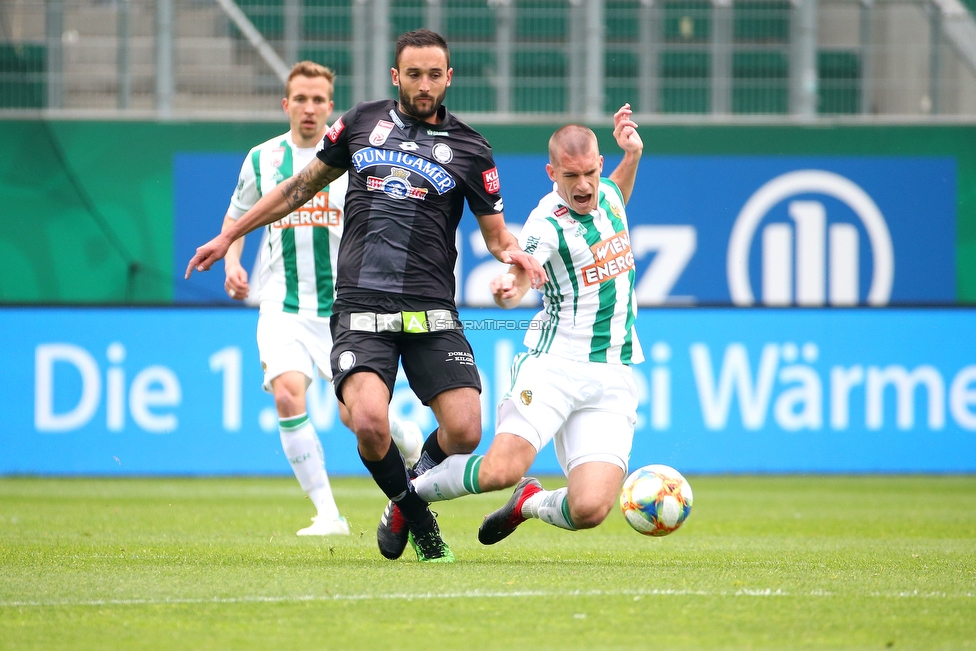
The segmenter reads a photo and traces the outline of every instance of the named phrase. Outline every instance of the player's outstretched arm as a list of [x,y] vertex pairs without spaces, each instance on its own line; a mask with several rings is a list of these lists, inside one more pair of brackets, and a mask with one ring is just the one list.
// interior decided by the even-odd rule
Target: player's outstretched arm
[[535,258],[521,249],[516,238],[506,227],[503,212],[494,214],[477,216],[486,245],[494,257],[502,262],[518,266],[526,271],[529,284],[533,288],[541,287],[547,280],[546,274],[541,265]]
[[[225,290],[231,298],[242,301],[248,297],[249,291],[248,276],[247,272],[240,263],[245,237],[239,237],[231,243],[224,258],[225,276]],[[224,232],[233,226],[235,221],[229,214],[224,217],[221,232]]]
[[637,124],[631,120],[632,110],[629,103],[623,105],[614,115],[614,126],[613,135],[618,144],[624,151],[623,158],[609,178],[620,188],[625,203],[629,200],[634,187],[639,160],[642,154],[643,144],[641,137],[637,132]]
[[304,204],[320,190],[344,173],[344,169],[331,167],[316,158],[301,171],[278,185],[277,192],[271,192],[265,195],[246,213],[232,225],[225,229],[216,237],[196,250],[195,254],[189,262],[184,277],[188,279],[194,269],[201,272],[208,270],[219,260],[225,256],[232,242],[257,228],[277,221]]
[[506,273],[500,274],[491,280],[489,286],[496,304],[500,307],[510,309],[518,306],[529,289],[530,283],[528,274],[523,268],[513,265]]

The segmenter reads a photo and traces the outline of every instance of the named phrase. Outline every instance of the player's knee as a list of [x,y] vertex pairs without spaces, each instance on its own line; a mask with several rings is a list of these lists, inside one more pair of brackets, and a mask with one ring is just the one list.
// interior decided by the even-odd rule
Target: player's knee
[[481,431],[480,422],[477,422],[469,420],[444,424],[439,424],[440,430],[446,435],[447,445],[444,451],[448,454],[467,454],[473,452],[479,444],[481,439]]
[[292,415],[297,415],[305,411],[305,406],[304,401],[299,397],[297,397],[286,391],[276,391],[274,398],[276,407],[278,414],[283,416]]
[[349,421],[348,425],[360,442],[375,444],[381,439],[385,440],[389,438],[389,423],[387,415],[368,410],[349,410],[348,415]]
[[599,502],[586,502],[575,504],[570,502],[570,516],[577,529],[587,529],[596,527],[604,521],[608,515],[613,505]]
[[479,444],[481,439],[481,433],[480,428],[469,428],[461,431],[452,437],[452,446],[455,450],[452,454],[460,453],[465,454],[473,452]]
[[513,486],[519,482],[523,475],[518,467],[517,469],[510,464],[496,464],[488,463],[486,459],[480,466],[478,479],[481,490],[485,492],[499,490]]

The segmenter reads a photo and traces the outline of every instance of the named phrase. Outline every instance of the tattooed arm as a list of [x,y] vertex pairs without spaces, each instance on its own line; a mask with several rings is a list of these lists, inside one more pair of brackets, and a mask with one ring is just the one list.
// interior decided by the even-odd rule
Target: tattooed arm
[[236,222],[225,229],[215,238],[198,248],[188,264],[184,278],[188,278],[194,269],[201,272],[210,269],[213,264],[225,256],[232,242],[256,229],[279,220],[303,205],[319,191],[344,173],[344,169],[328,166],[316,157],[303,170],[276,186],[279,191],[266,194]]

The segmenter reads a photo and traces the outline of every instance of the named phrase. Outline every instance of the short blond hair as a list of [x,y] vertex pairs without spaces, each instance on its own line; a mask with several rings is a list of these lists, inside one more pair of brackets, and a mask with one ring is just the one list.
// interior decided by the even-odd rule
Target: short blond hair
[[599,151],[598,141],[594,132],[586,126],[578,124],[569,124],[558,129],[550,138],[548,148],[550,163],[554,164],[561,153],[565,153],[571,156],[577,156]]
[[[305,60],[297,63],[292,67],[286,82],[286,97],[290,97],[290,84],[293,78],[300,76],[311,78],[322,77],[328,81],[334,93],[334,86],[335,72],[330,68],[309,60]],[[330,100],[332,99],[330,92]]]

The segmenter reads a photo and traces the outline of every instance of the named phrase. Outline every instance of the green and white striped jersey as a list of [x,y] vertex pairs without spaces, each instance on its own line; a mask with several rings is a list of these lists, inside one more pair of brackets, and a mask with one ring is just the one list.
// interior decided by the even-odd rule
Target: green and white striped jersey
[[[332,312],[337,254],[344,221],[343,213],[347,176],[343,175],[317,194],[306,204],[286,217],[265,227],[260,250],[256,278],[250,279],[250,284],[255,287],[262,310],[270,309],[309,316],[330,317]],[[239,180],[226,214],[237,220],[266,193],[310,163],[320,147],[298,148],[287,133],[252,148],[242,166]]]
[[636,275],[623,198],[617,185],[606,177],[600,180],[598,208],[588,215],[579,215],[568,208],[553,188],[530,214],[519,236],[521,246],[541,263],[549,277],[542,290],[544,307],[534,318],[523,340],[530,351],[547,353],[576,360],[620,364],[634,364],[644,360],[634,326],[637,310],[634,288]]

